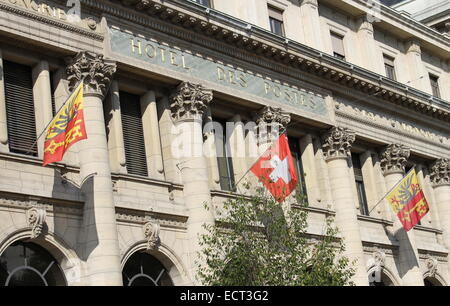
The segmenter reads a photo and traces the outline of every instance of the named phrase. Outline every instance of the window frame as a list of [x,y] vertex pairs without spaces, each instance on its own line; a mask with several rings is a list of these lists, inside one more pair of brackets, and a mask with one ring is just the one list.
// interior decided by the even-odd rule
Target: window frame
[[[221,125],[222,129],[222,135],[218,135],[216,130],[214,131],[216,144],[216,150],[218,150],[217,143],[218,137],[220,137],[222,142],[221,150],[224,156],[219,156],[216,151],[216,155],[218,165],[219,179],[219,184],[222,191],[236,192],[236,186],[235,173],[234,169],[231,149],[226,137],[227,137],[227,120],[222,118],[213,118],[213,122]],[[225,160],[226,176],[221,173],[222,165]],[[225,184],[224,179],[227,179]]]
[[362,171],[361,154],[352,152],[351,155],[352,169],[354,174],[356,190],[358,199],[358,203],[360,208],[360,214],[364,216],[370,216],[369,204],[367,198],[366,189],[364,179]]
[[334,31],[330,30],[330,35],[332,48],[333,56],[341,60],[346,61],[345,42],[344,44],[345,35],[342,35]]
[[[268,6],[269,23],[270,31],[273,33],[280,36],[285,37],[286,34],[284,24],[284,20],[283,16],[284,12],[283,10],[273,6],[269,5]],[[277,32],[274,26],[278,23],[280,33],[277,33]]]
[[394,81],[398,81],[397,80],[395,65],[395,58],[390,56],[386,54],[383,54],[383,60],[385,71],[385,73],[386,77]]
[[430,83],[430,84],[432,91],[432,95],[438,98],[441,98],[441,96],[439,82],[440,77],[431,73],[429,73]]

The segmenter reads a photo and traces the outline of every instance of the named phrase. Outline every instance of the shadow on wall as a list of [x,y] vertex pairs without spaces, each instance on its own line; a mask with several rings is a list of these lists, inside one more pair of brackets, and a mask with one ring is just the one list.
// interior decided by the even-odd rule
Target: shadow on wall
[[399,255],[401,254],[403,258],[407,258],[406,262],[400,262],[401,256],[394,256],[394,260],[399,276],[403,279],[407,272],[411,270],[415,267],[419,267],[419,263],[414,251],[413,247],[410,242],[408,235],[404,228],[402,227],[394,234],[399,244]]

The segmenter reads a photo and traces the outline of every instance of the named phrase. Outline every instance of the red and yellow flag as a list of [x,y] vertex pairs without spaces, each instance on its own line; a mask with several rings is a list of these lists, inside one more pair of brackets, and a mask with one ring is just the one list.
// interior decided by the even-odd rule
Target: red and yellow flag
[[415,170],[413,169],[395,186],[391,192],[387,194],[386,198],[391,205],[394,211],[397,215],[405,230],[408,231],[412,229],[429,211],[429,207],[424,195],[423,190],[420,185]]
[[44,156],[43,167],[51,163],[61,161],[65,152],[69,149],[69,147],[79,141],[87,138],[84,121],[83,88],[83,82],[81,82],[52,121],[48,129],[48,130],[44,145]]

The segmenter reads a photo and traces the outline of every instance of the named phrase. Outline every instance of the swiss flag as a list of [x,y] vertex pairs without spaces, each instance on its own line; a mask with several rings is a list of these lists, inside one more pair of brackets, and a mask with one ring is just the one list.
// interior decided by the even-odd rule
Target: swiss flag
[[263,155],[255,164],[251,169],[251,170],[259,179],[271,193],[278,202],[282,203],[295,189],[298,181],[298,177],[286,135],[282,134],[278,139]]

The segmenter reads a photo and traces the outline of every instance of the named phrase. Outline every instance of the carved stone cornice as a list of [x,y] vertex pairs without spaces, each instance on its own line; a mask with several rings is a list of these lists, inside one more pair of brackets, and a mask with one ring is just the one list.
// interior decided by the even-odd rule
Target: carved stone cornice
[[34,207],[27,210],[26,215],[27,223],[31,228],[32,226],[32,232],[31,239],[34,239],[38,237],[42,234],[43,228],[46,221],[46,212],[45,208],[38,207]]
[[322,136],[323,143],[322,147],[326,161],[339,158],[347,159],[350,154],[350,150],[353,143],[356,137],[354,132],[349,129],[341,127],[334,127]]
[[152,221],[148,221],[150,222],[145,223],[143,227],[143,230],[144,236],[147,242],[147,250],[157,250],[160,245],[161,241],[160,240],[160,227],[159,223]]
[[100,97],[103,99],[106,93],[114,74],[116,71],[116,63],[113,61],[104,59],[102,55],[85,51],[81,51],[73,58],[69,58],[66,60],[68,65],[66,71],[68,78],[70,90],[73,90],[78,83],[82,80],[84,80],[84,95],[95,95]]
[[209,104],[212,101],[213,97],[212,91],[207,89],[203,85],[187,82],[182,82],[176,89],[174,93],[170,97],[170,108],[172,117],[175,122],[187,120],[201,120],[206,111]]
[[381,154],[381,166],[383,173],[385,176],[389,174],[396,173],[404,173],[405,169],[405,166],[410,155],[410,149],[403,145],[399,144],[391,144],[384,149]]
[[430,171],[430,178],[433,185],[435,187],[446,185],[450,185],[450,160],[446,158],[442,158],[444,159],[439,159],[431,166]]
[[259,134],[265,132],[279,135],[285,132],[287,127],[291,120],[291,115],[287,112],[283,112],[282,108],[267,106],[258,112],[254,114],[254,118],[259,130]]

